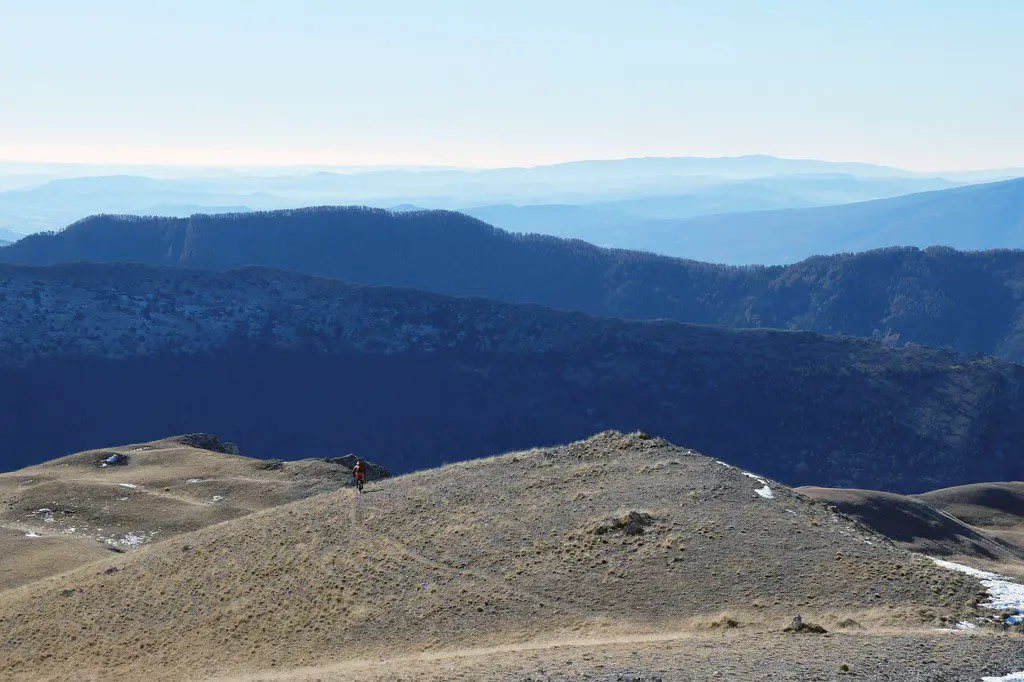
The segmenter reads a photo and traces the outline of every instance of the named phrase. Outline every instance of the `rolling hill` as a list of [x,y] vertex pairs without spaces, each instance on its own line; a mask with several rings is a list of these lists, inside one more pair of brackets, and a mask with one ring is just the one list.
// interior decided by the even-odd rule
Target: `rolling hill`
[[144,442],[165,434],[199,430],[225,435],[253,456],[290,458],[354,452],[403,472],[502,451],[572,440],[605,428],[654,431],[792,484],[839,485],[913,492],[969,482],[1024,479],[1023,367],[984,357],[968,358],[922,347],[892,348],[873,341],[805,333],[693,326],[664,321],[625,321],[479,299],[445,297],[412,290],[365,287],[291,273],[250,268],[223,273],[121,264],[73,264],[48,267],[2,266],[0,274],[0,429],[5,435],[5,467],[11,469],[119,439]]
[[[135,551],[153,542],[166,541],[183,533],[351,484],[350,469],[317,459],[292,462],[268,461],[233,455],[214,438],[199,434],[79,453],[0,476],[0,591],[119,553]],[[105,463],[113,457],[118,463]]]
[[601,249],[583,242],[507,233],[460,214],[448,212],[399,212],[354,208],[324,208],[303,210],[214,216],[196,215],[186,219],[101,216],[81,221],[54,235],[34,235],[0,251],[0,261],[37,265],[76,261],[127,261],[215,270],[251,265],[281,268],[363,284],[405,286],[449,295],[478,296],[518,303],[533,303],[596,315],[747,327],[812,330],[819,333],[884,338],[1024,361],[1024,251],[966,253],[945,249],[899,249],[813,258],[791,266],[732,268],[634,252]]
[[[826,506],[776,483],[646,435],[607,433],[563,447],[513,453],[376,482],[360,497],[349,491],[329,492],[213,525],[0,593],[0,668],[13,679],[147,678],[316,679],[384,680],[569,678],[630,679],[833,679],[852,674],[869,679],[974,679],[1024,668],[1021,637],[987,626],[979,580],[902,549]],[[796,613],[831,632],[782,632]],[[971,635],[954,630],[956,623],[980,623]]]
[[[986,527],[972,524],[970,518],[957,516],[927,501],[933,493],[916,496],[909,496],[870,490],[801,487],[795,490],[816,499],[834,505],[843,513],[910,550],[930,555],[961,559],[965,558],[1012,565],[1020,572],[1024,572],[1024,544],[1015,544],[1005,541]],[[1024,525],[1024,515],[1016,515],[1012,526]],[[974,484],[978,486],[990,486],[994,484]],[[958,487],[950,490],[960,490],[966,487]]]
[[927,493],[920,496],[927,503],[1017,548],[1024,554],[1024,481],[998,483],[984,483],[948,488]]

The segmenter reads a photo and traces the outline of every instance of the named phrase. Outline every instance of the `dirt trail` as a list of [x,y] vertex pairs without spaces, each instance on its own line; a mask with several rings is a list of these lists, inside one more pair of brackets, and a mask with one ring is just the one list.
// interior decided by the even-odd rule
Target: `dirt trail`
[[477,647],[428,652],[408,656],[372,659],[351,659],[325,665],[270,672],[261,672],[243,676],[207,678],[218,682],[253,682],[267,680],[283,680],[316,678],[334,673],[350,673],[373,668],[412,662],[426,662],[491,656],[497,654],[515,653],[563,648],[580,648],[603,647],[622,644],[655,644],[695,639],[698,635],[690,630],[670,633],[640,634],[584,638],[539,640],[486,647]]
[[[379,679],[380,673],[395,674],[393,668],[401,669],[422,664],[439,664],[460,661],[464,664],[489,658],[543,651],[554,656],[554,650],[562,649],[579,651],[589,649],[601,651],[611,647],[623,645],[638,649],[651,645],[661,645],[688,642],[691,648],[730,646],[723,639],[722,632],[692,629],[672,632],[550,638],[500,645],[427,651],[407,656],[381,657],[374,659],[350,659],[317,666],[311,666],[282,670],[269,670],[238,676],[203,678],[211,682],[253,682],[293,680],[356,679]],[[835,638],[853,640],[883,640],[894,637],[949,638],[967,640],[968,636],[956,631],[938,631],[933,628],[910,628],[868,627],[852,632],[832,634],[828,646],[838,644]],[[742,628],[750,639],[772,638],[776,646],[791,643],[777,629],[762,626]],[[803,642],[825,640],[808,640],[804,637]]]

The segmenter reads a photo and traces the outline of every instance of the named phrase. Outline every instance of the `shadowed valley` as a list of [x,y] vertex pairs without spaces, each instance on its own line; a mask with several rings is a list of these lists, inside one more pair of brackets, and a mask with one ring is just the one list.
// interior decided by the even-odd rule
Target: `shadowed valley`
[[921,347],[891,348],[873,341],[794,332],[744,330],[610,319],[479,299],[451,298],[403,289],[363,287],[289,273],[252,269],[221,273],[130,265],[77,264],[40,268],[0,267],[0,424],[8,437],[8,468],[39,462],[55,454],[124,439],[139,442],[196,429],[225,435],[253,456],[294,458],[352,451],[374,459],[385,452],[392,469],[403,472],[501,451],[569,441],[606,428],[656,432],[792,484],[842,485],[912,492],[971,482],[1022,479],[1021,367],[991,358],[965,358]]

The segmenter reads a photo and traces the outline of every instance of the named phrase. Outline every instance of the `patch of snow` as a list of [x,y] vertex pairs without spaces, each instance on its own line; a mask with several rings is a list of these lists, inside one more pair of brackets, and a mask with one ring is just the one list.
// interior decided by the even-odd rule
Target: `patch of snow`
[[25,533],[25,537],[30,538],[38,538],[43,536],[39,534],[32,531],[30,531]]
[[1001,575],[977,569],[961,564],[932,558],[938,566],[963,573],[979,579],[989,594],[989,600],[981,605],[999,611],[1015,611],[1016,613],[1007,617],[1005,622],[1010,625],[1024,623],[1024,584],[1014,582]]
[[980,579],[996,579],[1001,577],[996,574],[953,562],[933,558],[934,563],[944,568],[967,574]]
[[224,498],[225,497],[218,495],[216,495],[212,497],[213,502],[217,502],[223,500]]
[[113,538],[106,538],[105,542],[110,545],[134,548],[142,545],[151,542],[152,538],[147,536],[145,532],[137,532],[131,531],[124,535],[121,539]]
[[126,501],[130,498],[126,497],[120,497],[119,496],[118,501]]
[[[775,497],[769,487],[767,480],[755,474],[740,470],[743,475],[752,479],[760,483],[763,487],[754,491],[758,495],[766,499],[771,499]],[[728,469],[735,469],[737,468],[720,460],[713,460],[718,464]],[[796,513],[789,510],[792,513]]]
[[33,513],[33,514],[38,513],[44,513],[53,511],[49,508],[41,508],[34,512]]
[[120,483],[119,486],[131,489],[137,489],[138,487],[137,485],[129,483]]
[[121,544],[129,546],[139,546],[147,542],[147,538],[143,535],[130,532],[125,535],[121,542]]
[[203,479],[199,478],[190,478],[185,481],[186,484],[193,484],[202,482]]
[[976,624],[969,622],[965,621],[957,622],[954,628],[957,630],[974,630],[978,628]]
[[76,531],[76,527],[67,527],[69,528],[65,528],[62,532],[65,534],[72,534]]
[[794,515],[798,515],[797,514],[794,510],[790,509],[785,509],[784,511],[787,513]]
[[1011,673],[1007,675],[999,677],[990,676],[982,678],[982,682],[1015,682],[1024,681],[1024,671],[1021,672]]

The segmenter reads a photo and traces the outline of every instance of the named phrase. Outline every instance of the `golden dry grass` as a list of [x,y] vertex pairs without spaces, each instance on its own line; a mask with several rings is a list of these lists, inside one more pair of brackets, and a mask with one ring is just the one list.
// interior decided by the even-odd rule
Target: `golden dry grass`
[[[349,482],[347,470],[314,459],[285,463],[280,469],[269,470],[264,461],[185,446],[174,437],[160,441],[84,452],[11,473],[0,474],[0,589],[9,588],[109,556],[114,551],[133,552],[140,547],[249,513],[341,487]],[[114,453],[128,454],[129,462],[126,466],[98,467],[96,462]]]
[[[606,432],[581,443],[464,463],[370,484],[362,497],[349,490],[330,492],[229,520],[0,593],[0,668],[11,678],[169,679],[241,676],[358,679],[521,679],[535,648],[541,668],[563,640],[590,640],[594,665],[611,665],[607,652],[622,652],[630,638],[650,638],[636,650],[695,636],[703,645],[738,629],[765,651],[781,643],[779,631],[796,612],[853,634],[860,628],[942,628],[973,612],[979,583],[961,574],[935,568],[929,560],[896,547],[812,499],[659,440]],[[968,644],[989,653],[964,660],[1012,662],[1005,643]],[[621,522],[633,510],[651,515],[640,533],[628,534]],[[678,644],[666,656],[699,661]],[[737,627],[721,627],[723,612],[737,622]],[[801,655],[802,640],[794,640],[793,656]],[[768,485],[771,498],[756,493]]]

